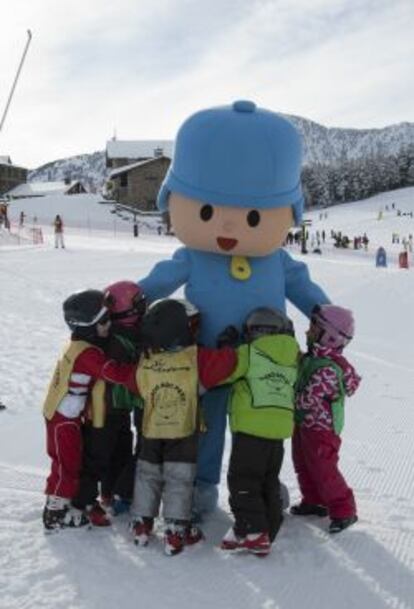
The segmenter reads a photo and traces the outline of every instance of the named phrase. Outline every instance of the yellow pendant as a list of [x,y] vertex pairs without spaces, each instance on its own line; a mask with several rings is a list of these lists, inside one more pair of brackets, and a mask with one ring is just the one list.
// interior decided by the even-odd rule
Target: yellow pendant
[[231,276],[241,281],[250,279],[251,274],[251,267],[249,263],[247,258],[242,256],[233,256],[231,259],[230,272]]

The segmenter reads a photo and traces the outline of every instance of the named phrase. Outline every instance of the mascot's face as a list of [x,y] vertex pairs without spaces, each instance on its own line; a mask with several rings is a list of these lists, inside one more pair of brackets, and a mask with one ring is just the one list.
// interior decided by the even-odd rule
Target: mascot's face
[[169,208],[172,226],[178,239],[188,247],[199,250],[233,256],[244,256],[259,257],[268,255],[282,246],[289,229],[293,224],[293,215],[288,201],[285,207],[270,209],[261,209],[223,206],[207,204],[198,200],[185,197],[177,193],[171,193],[169,199]]

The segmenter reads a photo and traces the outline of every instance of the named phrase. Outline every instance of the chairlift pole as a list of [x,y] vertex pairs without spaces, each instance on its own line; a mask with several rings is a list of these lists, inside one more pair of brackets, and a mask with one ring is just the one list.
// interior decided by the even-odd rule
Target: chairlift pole
[[32,37],[31,30],[27,30],[27,36],[28,36],[22,57],[19,64],[9,96],[4,110],[0,124],[0,133],[2,129],[5,122],[8,111],[12,100],[17,83],[23,66],[28,50]]

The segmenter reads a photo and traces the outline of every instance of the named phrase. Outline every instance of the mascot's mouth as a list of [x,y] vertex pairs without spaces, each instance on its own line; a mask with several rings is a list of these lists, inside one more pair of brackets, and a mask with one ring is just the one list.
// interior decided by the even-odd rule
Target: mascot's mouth
[[222,249],[226,251],[230,251],[231,250],[237,245],[238,241],[237,239],[218,237],[217,240],[218,246]]

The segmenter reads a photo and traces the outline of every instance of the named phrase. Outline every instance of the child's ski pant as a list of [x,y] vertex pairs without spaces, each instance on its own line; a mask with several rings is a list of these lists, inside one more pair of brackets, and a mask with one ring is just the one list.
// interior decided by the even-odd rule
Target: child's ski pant
[[197,447],[197,434],[185,438],[174,440],[159,440],[142,438],[142,442],[135,475],[134,496],[131,510],[134,517],[148,517],[153,518],[158,516],[161,499],[163,504],[163,517],[169,521],[190,521],[192,501],[196,469]]
[[356,515],[356,505],[352,489],[347,485],[345,480],[338,468],[339,452],[341,441],[340,437],[330,430],[316,430],[302,426],[296,426],[292,440],[292,454],[294,466],[302,496],[302,502],[309,504],[318,504],[327,507],[330,519],[341,519]]
[[70,419],[56,412],[51,420],[46,420],[47,440],[47,452],[52,461],[51,466],[51,470],[47,480],[45,492],[48,495],[54,495],[65,498],[72,499],[78,491],[82,456],[82,446],[81,423],[80,418]]
[[230,496],[229,501],[232,512],[235,518],[235,530],[238,535],[243,536],[251,533],[268,532],[271,542],[275,539],[283,520],[279,478],[284,452],[283,440],[261,438],[252,435],[241,433],[234,433],[232,441],[232,448],[227,479]]

